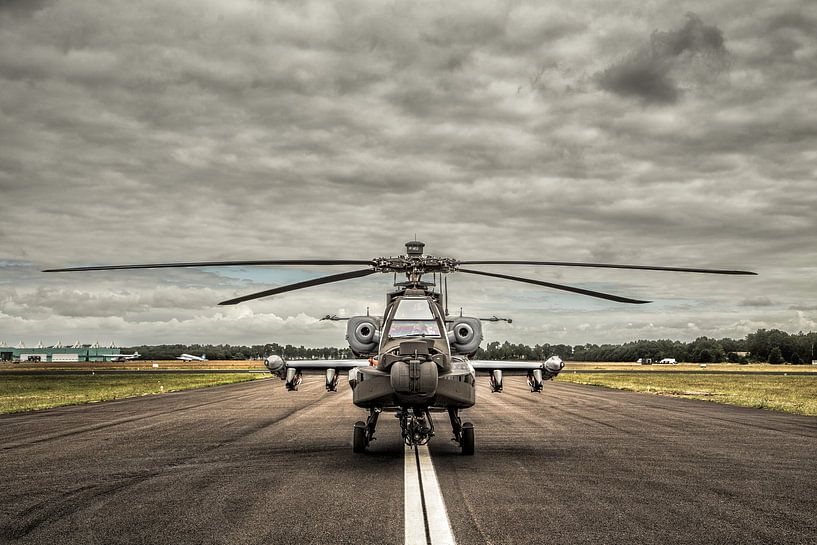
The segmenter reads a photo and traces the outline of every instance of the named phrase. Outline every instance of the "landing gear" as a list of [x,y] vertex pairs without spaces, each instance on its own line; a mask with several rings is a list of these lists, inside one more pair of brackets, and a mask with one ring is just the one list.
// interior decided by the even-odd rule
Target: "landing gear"
[[472,423],[468,422],[463,424],[461,446],[463,455],[473,455],[475,448],[475,438],[474,427]]
[[364,452],[367,445],[366,436],[366,424],[361,421],[356,422],[354,427],[353,446],[353,452],[358,453]]
[[425,445],[434,435],[434,427],[429,410],[415,408],[413,409],[403,409],[396,414],[400,421],[402,437],[406,445],[411,446]]
[[457,408],[449,407],[448,411],[451,422],[454,435],[454,441],[459,443],[461,448],[462,454],[467,455],[473,455],[475,448],[475,437],[473,424],[469,422],[463,423],[458,415],[459,409]]
[[353,452],[358,453],[364,452],[366,448],[374,439],[374,435],[381,408],[372,408],[366,422],[360,421],[356,422],[354,427],[353,444]]

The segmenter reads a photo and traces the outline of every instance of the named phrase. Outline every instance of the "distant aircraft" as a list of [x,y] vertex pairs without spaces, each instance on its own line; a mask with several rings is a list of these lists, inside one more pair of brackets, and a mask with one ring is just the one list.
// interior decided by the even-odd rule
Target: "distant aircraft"
[[206,355],[202,353],[202,356],[197,356],[184,353],[183,354],[176,358],[176,359],[186,361],[207,361]]
[[136,350],[133,354],[105,354],[100,356],[106,357],[110,357],[112,362],[123,362],[135,359],[141,356]]

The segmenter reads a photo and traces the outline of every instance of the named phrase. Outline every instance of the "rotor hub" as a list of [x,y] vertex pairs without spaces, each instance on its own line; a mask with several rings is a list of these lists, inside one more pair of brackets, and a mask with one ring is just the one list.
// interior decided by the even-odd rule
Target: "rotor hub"
[[452,258],[438,257],[424,254],[424,243],[417,240],[406,242],[406,254],[399,256],[374,258],[371,265],[376,271],[386,273],[405,273],[410,283],[419,283],[422,275],[434,273],[449,273],[454,271],[458,265],[458,261]]

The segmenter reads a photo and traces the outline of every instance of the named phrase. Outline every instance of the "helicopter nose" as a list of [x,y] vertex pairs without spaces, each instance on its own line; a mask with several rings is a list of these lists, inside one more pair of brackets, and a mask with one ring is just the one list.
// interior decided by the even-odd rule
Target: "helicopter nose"
[[433,396],[437,389],[438,377],[438,368],[436,362],[430,356],[427,343],[422,341],[404,341],[400,346],[400,361],[396,361],[390,368],[391,382],[392,387],[398,398],[417,399]]

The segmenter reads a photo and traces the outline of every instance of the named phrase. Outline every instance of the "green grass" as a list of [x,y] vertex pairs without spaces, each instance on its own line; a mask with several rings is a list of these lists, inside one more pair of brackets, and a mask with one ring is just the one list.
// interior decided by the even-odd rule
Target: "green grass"
[[693,374],[674,374],[657,372],[638,374],[617,373],[603,374],[576,374],[565,371],[557,377],[558,381],[592,385],[624,390],[650,393],[684,398],[704,400],[746,407],[766,409],[804,415],[817,416],[817,376],[751,375],[708,374],[704,372]]
[[0,414],[87,403],[198,388],[247,381],[265,377],[261,375],[244,373],[228,374],[146,374],[108,375],[44,375],[30,376],[0,375]]

